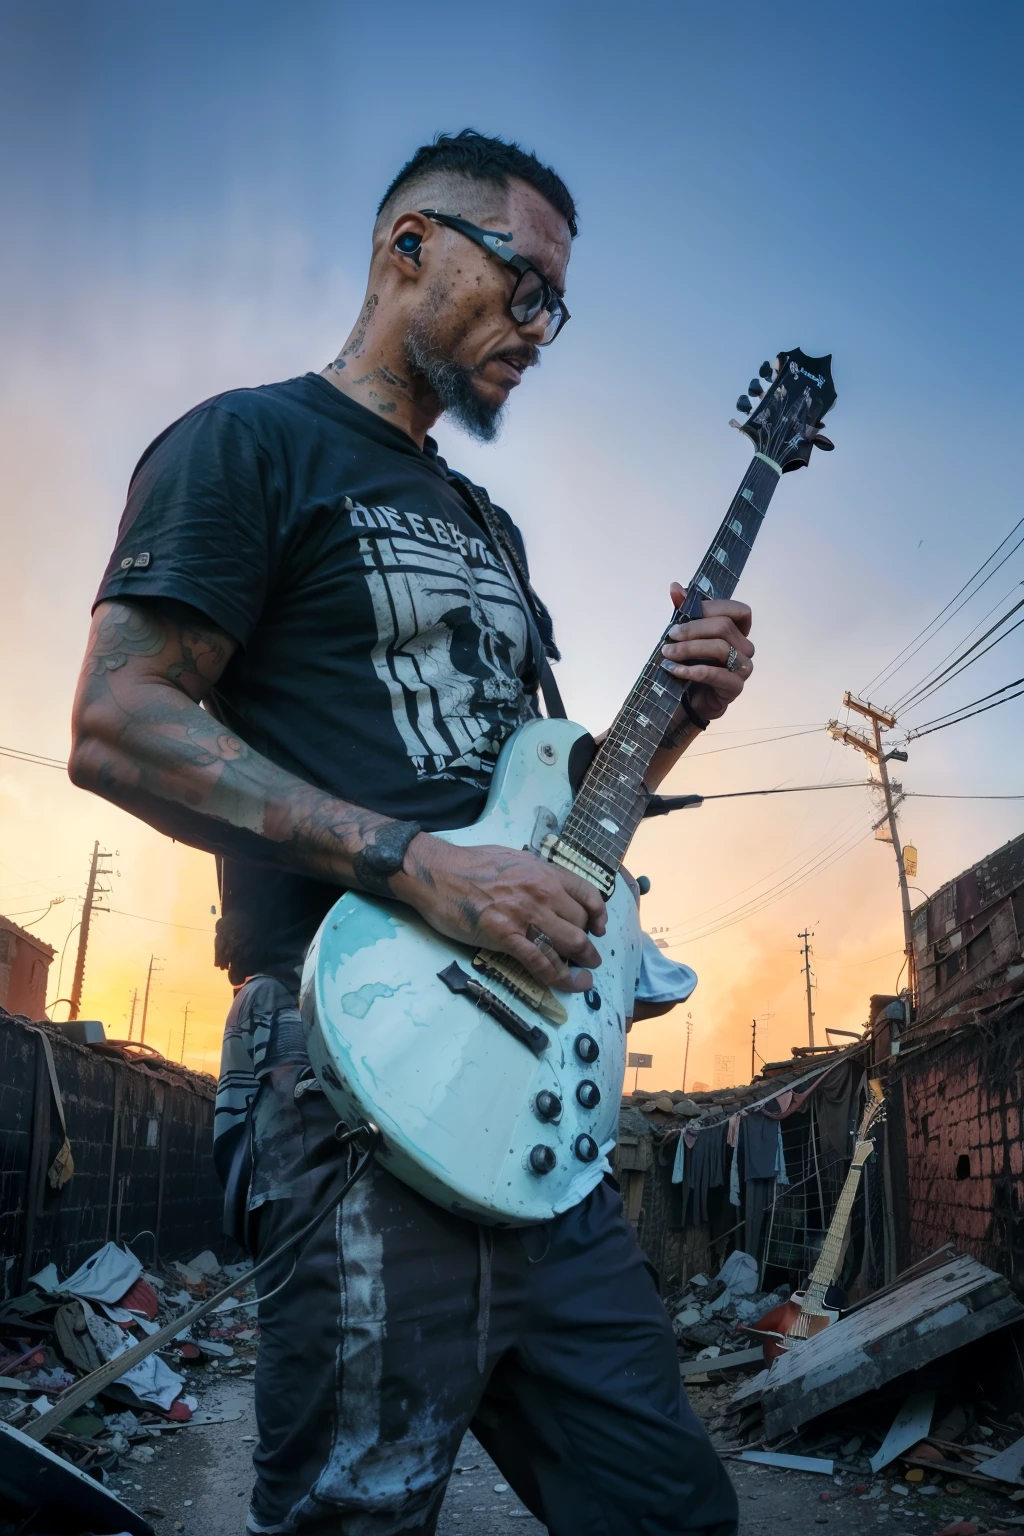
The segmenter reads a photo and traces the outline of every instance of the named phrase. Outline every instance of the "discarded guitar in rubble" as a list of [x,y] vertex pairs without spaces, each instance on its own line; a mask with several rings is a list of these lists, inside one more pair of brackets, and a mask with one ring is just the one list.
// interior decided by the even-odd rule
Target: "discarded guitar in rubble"
[[826,1296],[838,1279],[845,1242],[864,1166],[874,1151],[874,1142],[868,1137],[872,1129],[884,1121],[886,1109],[879,1085],[873,1081],[871,1087],[873,1097],[868,1100],[861,1122],[850,1168],[817,1262],[805,1291],[795,1293],[786,1301],[743,1330],[762,1341],[764,1358],[768,1365],[795,1342],[814,1336],[839,1319],[840,1309],[826,1305]]
[[[384,1134],[379,1157],[394,1174],[439,1204],[461,1215],[496,1224],[538,1223],[572,1204],[593,1163],[615,1144],[627,1030],[640,963],[641,937],[636,901],[619,868],[650,798],[644,778],[687,685],[660,667],[664,632],[599,750],[583,727],[560,719],[529,720],[506,741],[495,768],[485,812],[473,826],[436,834],[457,845],[524,847],[590,881],[608,901],[608,932],[593,940],[602,957],[594,991],[554,994],[504,954],[475,950],[444,938],[401,903],[347,892],[328,913],[307,955],[302,982],[302,1005],[313,1067],[336,1111],[349,1125],[369,1115]],[[762,368],[736,406],[750,417],[740,427],[757,451],[671,625],[701,616],[701,599],[731,597],[780,476],[807,464],[813,445],[831,449],[818,424],[836,400],[828,357],[814,359],[795,349]]]

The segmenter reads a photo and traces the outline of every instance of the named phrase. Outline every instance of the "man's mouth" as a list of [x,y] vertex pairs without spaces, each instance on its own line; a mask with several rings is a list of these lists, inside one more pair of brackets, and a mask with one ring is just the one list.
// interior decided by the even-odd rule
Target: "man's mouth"
[[539,357],[534,353],[503,353],[490,357],[480,368],[480,373],[490,364],[494,364],[499,376],[499,382],[508,390],[520,385],[524,371],[539,362]]

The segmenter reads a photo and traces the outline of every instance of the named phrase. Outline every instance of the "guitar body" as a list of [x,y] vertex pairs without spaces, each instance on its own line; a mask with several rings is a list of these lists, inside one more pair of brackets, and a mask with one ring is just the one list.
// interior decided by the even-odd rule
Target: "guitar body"
[[[756,1337],[762,1337],[762,1346],[765,1363],[769,1364],[803,1338],[813,1337],[838,1320],[840,1315],[837,1309],[824,1307],[818,1313],[806,1314],[801,1309],[807,1293],[795,1291],[789,1299],[767,1313],[755,1323],[748,1326],[744,1331]],[[795,1328],[803,1331],[794,1333]]]
[[[567,1017],[557,1025],[523,1002],[510,987],[474,966],[475,949],[443,938],[406,905],[347,892],[328,913],[307,955],[302,982],[302,1008],[313,1069],[342,1120],[350,1124],[369,1116],[383,1132],[380,1160],[398,1177],[446,1209],[487,1224],[512,1225],[541,1222],[575,1203],[579,1187],[594,1184],[594,1166],[615,1142],[626,1051],[626,1027],[640,965],[641,935],[637,906],[630,887],[620,874],[608,902],[608,932],[592,941],[603,957],[592,992],[547,994]],[[582,727],[563,720],[535,720],[520,727],[505,745],[496,765],[485,811],[475,825],[438,835],[455,844],[535,848],[562,824],[574,797],[568,766],[572,747],[588,738]],[[454,994],[438,975],[454,962],[530,1027],[541,1027],[550,1044],[538,1055],[466,996]],[[546,1173],[531,1171],[529,1156],[538,1143],[554,1150],[554,1166]],[[556,1095],[563,1108],[555,1121],[540,1118],[535,1104],[543,1091]],[[591,1137],[601,1154],[587,1164],[575,1151],[580,1135]],[[597,1085],[599,1102],[585,1109],[576,1097],[581,1082]],[[583,1061],[575,1044],[582,1034],[598,1043],[596,1060]]]

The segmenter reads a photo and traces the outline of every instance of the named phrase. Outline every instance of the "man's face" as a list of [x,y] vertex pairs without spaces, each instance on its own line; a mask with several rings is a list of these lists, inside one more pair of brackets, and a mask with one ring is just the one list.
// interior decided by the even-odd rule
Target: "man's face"
[[[508,308],[518,274],[467,238],[434,225],[436,233],[424,255],[433,268],[409,324],[405,348],[408,366],[434,390],[444,410],[470,433],[488,442],[498,434],[502,409],[527,368],[540,362],[538,344],[544,333],[545,314],[526,324],[517,324]],[[513,180],[502,217],[474,219],[486,227],[512,232],[514,249],[537,267],[560,293],[563,289],[572,242],[564,219],[528,184]],[[461,213],[459,208],[443,208],[442,212]]]

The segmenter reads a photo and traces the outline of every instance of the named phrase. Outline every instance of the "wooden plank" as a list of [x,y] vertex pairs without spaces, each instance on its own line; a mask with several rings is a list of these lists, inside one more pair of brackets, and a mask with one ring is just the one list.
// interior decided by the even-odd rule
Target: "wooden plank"
[[929,1434],[935,1403],[935,1390],[911,1394],[898,1412],[881,1446],[869,1462],[872,1471],[877,1472],[895,1460],[900,1453],[917,1444]]
[[953,1322],[920,1336],[912,1323],[884,1339],[884,1348],[871,1356],[850,1356],[845,1370],[833,1372],[830,1378],[812,1380],[809,1372],[807,1389],[785,1401],[764,1396],[765,1426],[769,1439],[785,1433],[837,1406],[910,1372],[1001,1327],[1024,1318],[1024,1308],[1009,1294],[1003,1300],[976,1313],[967,1311],[955,1326]]
[[681,1376],[685,1378],[692,1375],[705,1373],[712,1374],[717,1372],[751,1364],[758,1361],[763,1361],[763,1354],[761,1346],[755,1346],[750,1348],[702,1359],[681,1360],[679,1367]]
[[745,1451],[738,1454],[737,1459],[777,1468],[832,1475],[834,1467],[833,1459],[817,1458],[763,1451]]
[[763,1380],[746,1384],[732,1400],[740,1403],[760,1394],[765,1413],[765,1428],[771,1439],[840,1404],[861,1395],[1024,1316],[1024,1308],[1011,1293],[1005,1279],[968,1256],[962,1256],[887,1293],[808,1340],[798,1342],[772,1364]]

